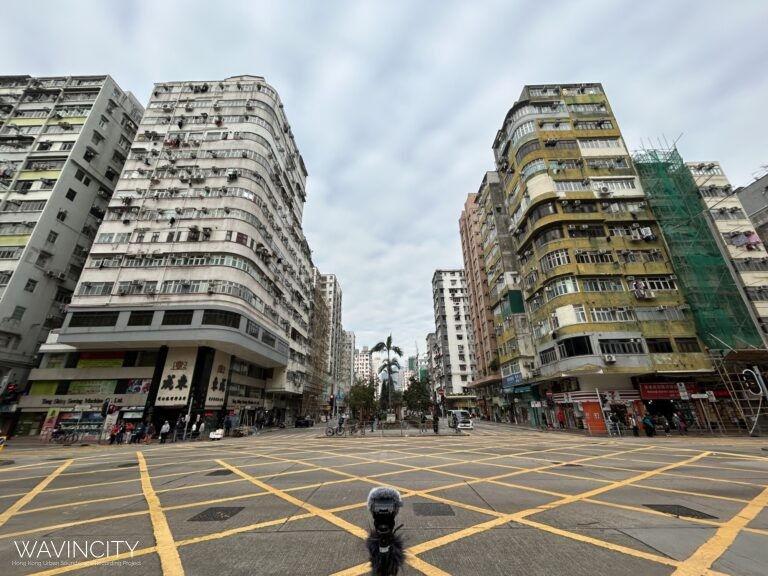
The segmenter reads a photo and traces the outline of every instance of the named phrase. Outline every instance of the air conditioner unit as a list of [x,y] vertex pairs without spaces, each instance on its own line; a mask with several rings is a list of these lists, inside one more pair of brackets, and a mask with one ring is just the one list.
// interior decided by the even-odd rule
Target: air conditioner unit
[[672,280],[677,280],[677,275],[673,274],[669,276],[669,279]]
[[612,364],[616,362],[616,355],[610,354],[605,354],[603,357],[604,362],[608,364]]
[[55,278],[60,281],[65,281],[67,277],[66,273],[62,272],[60,272],[55,275]]

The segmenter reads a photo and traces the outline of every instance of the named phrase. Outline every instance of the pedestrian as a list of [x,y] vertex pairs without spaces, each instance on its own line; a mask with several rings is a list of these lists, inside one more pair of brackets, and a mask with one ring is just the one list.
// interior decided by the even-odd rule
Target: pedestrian
[[204,434],[205,427],[205,423],[206,422],[202,421],[199,427],[198,434],[198,439],[202,439]]
[[224,422],[225,436],[230,436],[230,432],[232,427],[232,423],[230,418],[227,415]]
[[170,431],[170,425],[167,419],[162,426],[160,430],[160,444],[162,444],[166,443],[166,440]]
[[145,437],[145,445],[147,445],[151,444],[152,437],[154,436],[156,432],[154,424],[150,422],[147,428],[147,431]]
[[681,414],[679,417],[679,423],[678,430],[681,435],[687,435],[687,423],[685,419]]
[[631,428],[632,428],[634,438],[635,437],[639,437],[639,428],[637,420],[634,415],[630,415],[629,422]]
[[144,439],[145,431],[145,425],[142,421],[136,428],[132,439],[132,443],[138,444]]
[[128,422],[126,425],[125,430],[125,443],[130,443],[133,441],[133,437],[135,426],[132,422]]
[[655,427],[652,419],[650,415],[646,414],[643,419],[642,422],[644,426],[644,430],[647,437],[653,437],[655,432]]
[[663,427],[665,434],[667,437],[671,436],[670,428],[670,424],[669,421],[666,416],[662,416],[662,421]]
[[421,426],[420,427],[420,433],[425,433],[426,431],[426,422],[427,420],[425,411],[421,413],[420,422]]
[[193,423],[191,429],[190,434],[190,438],[188,439],[192,440],[194,437],[196,433],[197,429],[197,423]]
[[126,432],[126,428],[125,423],[121,421],[118,425],[118,431],[116,437],[116,443],[119,445],[123,443],[123,440]]
[[612,412],[609,418],[611,425],[611,434],[613,435],[620,436],[619,421],[618,415],[614,412]]
[[110,434],[109,443],[111,445],[115,444],[116,438],[118,434],[119,430],[119,428],[117,424],[113,424],[113,425],[110,430]]
[[564,429],[565,427],[565,418],[564,414],[562,410],[559,410],[557,414],[558,425],[560,429]]

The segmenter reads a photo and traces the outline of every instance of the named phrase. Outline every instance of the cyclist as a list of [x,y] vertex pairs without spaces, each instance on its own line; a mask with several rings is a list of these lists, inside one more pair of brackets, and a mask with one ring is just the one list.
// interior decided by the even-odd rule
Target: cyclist
[[345,421],[345,416],[342,412],[340,415],[339,413],[339,419],[338,423],[337,432],[338,433],[340,434],[343,430],[343,426]]

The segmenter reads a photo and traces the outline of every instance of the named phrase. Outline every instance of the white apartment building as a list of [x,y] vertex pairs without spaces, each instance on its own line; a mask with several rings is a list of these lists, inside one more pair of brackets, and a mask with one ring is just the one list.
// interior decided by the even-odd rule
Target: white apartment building
[[368,347],[364,346],[361,350],[355,349],[354,356],[354,377],[367,383],[372,376],[376,381],[378,378],[375,369],[372,365],[372,356]]
[[[144,109],[132,94],[124,92],[110,76],[59,77],[0,76],[0,383],[0,389],[12,382],[22,391],[38,350],[51,330],[60,326],[94,238],[127,156]],[[5,425],[0,424],[0,435],[14,424],[16,409],[15,405],[3,409]]]
[[444,389],[446,396],[464,394],[469,383],[472,379],[475,371],[475,363],[472,351],[472,331],[469,313],[469,305],[464,270],[436,270],[433,276],[432,285],[435,319],[435,334],[433,347],[437,350],[433,354],[435,369],[433,386]]
[[85,399],[70,390],[60,400],[65,410],[75,401],[93,406],[95,400],[110,398],[120,418],[174,422],[189,410],[193,419],[206,418],[209,426],[219,425],[228,412],[246,423],[265,410],[272,419],[290,421],[297,413],[308,370],[308,335],[313,269],[309,247],[301,228],[307,173],[277,92],[261,77],[244,75],[218,81],[170,82],[155,84],[146,112],[61,330],[52,337],[40,367],[30,377],[39,382],[59,381],[59,393],[69,379],[92,383]]
[[715,161],[700,162],[685,162],[699,189],[701,195],[708,209],[710,221],[716,229],[715,236],[723,251],[727,262],[747,303],[751,315],[765,344],[768,345],[768,266],[768,253],[753,223],[749,218],[741,199],[732,186],[719,163]]

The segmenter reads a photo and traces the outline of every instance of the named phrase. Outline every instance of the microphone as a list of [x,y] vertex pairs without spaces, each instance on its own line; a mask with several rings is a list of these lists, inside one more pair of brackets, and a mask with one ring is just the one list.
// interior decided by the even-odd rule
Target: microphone
[[370,492],[367,500],[368,508],[373,518],[374,527],[370,531],[366,543],[374,576],[395,576],[403,565],[404,557],[404,549],[402,539],[397,532],[402,526],[395,527],[395,519],[402,504],[400,493],[394,488],[381,486],[373,488]]

